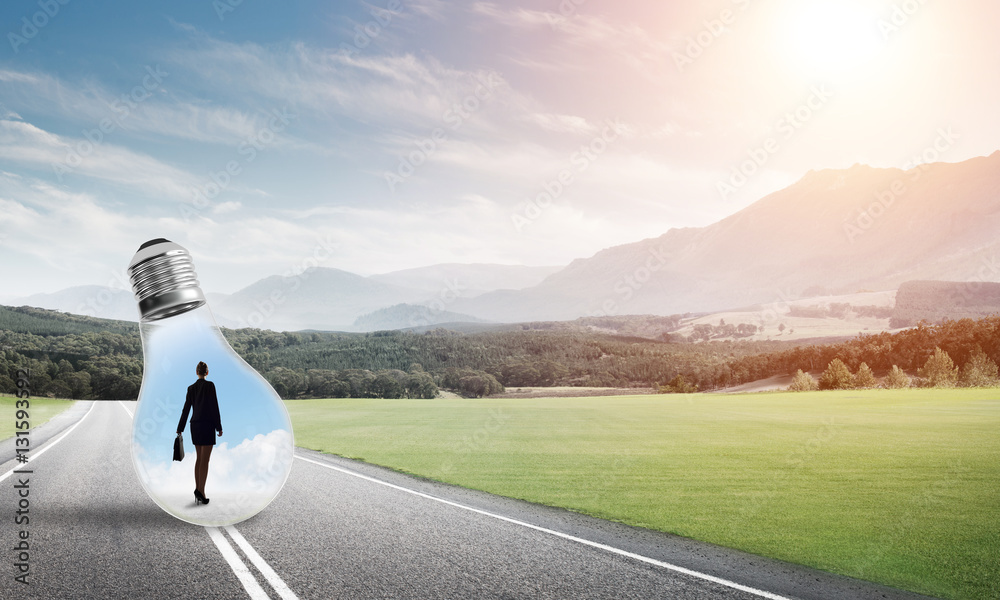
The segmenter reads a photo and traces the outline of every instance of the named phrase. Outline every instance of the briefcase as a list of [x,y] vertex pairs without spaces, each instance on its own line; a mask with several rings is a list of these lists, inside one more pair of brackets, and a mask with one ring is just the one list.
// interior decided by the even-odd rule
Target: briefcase
[[185,455],[184,450],[182,434],[178,433],[174,441],[173,454],[173,461],[182,461]]

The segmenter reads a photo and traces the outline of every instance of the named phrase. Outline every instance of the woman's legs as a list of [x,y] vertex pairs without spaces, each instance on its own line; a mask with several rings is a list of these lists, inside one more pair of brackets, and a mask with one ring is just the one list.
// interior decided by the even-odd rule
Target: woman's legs
[[196,487],[196,491],[200,492],[202,491],[201,482],[201,474],[203,458],[203,452],[204,446],[195,446],[196,452],[196,461],[194,467],[194,472]]
[[204,495],[204,490],[207,477],[210,458],[214,446],[210,445],[205,445],[201,446],[196,446],[197,459],[195,465],[195,471],[196,489]]
[[204,496],[205,492],[205,486],[209,469],[210,458],[214,447],[213,445],[204,446],[203,456],[204,456],[202,467],[201,480],[201,491]]

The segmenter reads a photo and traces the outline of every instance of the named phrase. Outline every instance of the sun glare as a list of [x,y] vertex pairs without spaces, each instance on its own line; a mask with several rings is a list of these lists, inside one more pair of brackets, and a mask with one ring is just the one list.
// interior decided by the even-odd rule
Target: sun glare
[[788,16],[782,26],[785,33],[781,50],[805,75],[826,77],[843,75],[862,65],[876,55],[881,46],[876,16],[864,3],[850,0],[796,0],[788,5]]

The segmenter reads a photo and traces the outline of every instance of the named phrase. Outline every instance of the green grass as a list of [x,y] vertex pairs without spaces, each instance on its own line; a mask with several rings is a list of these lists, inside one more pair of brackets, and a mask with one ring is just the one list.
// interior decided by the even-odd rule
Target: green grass
[[447,482],[690,537],[919,592],[951,598],[1000,598],[1000,390],[902,390],[731,395],[645,396],[535,399],[427,400],[328,399],[287,401],[299,446],[360,459]]
[[[32,428],[38,427],[56,415],[72,406],[74,400],[29,397],[28,400],[30,404],[28,410],[30,424]],[[19,400],[12,395],[2,394],[0,398],[0,440],[15,436],[15,425],[17,408],[15,402]]]

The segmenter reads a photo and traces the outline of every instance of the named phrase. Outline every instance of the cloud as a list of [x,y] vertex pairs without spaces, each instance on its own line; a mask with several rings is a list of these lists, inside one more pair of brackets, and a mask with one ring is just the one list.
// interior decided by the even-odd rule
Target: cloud
[[193,499],[193,467],[197,453],[186,439],[186,453],[183,461],[152,461],[146,449],[138,445],[133,446],[140,466],[137,471],[145,487],[168,512],[188,521],[204,524],[232,523],[253,514],[265,506],[280,490],[291,468],[294,446],[290,432],[278,429],[265,434],[258,434],[251,439],[245,439],[232,448],[226,442],[218,443],[212,451],[205,491],[212,501],[208,506],[195,506]]
[[588,122],[585,118],[571,115],[534,113],[527,116],[528,121],[546,130],[559,133],[567,133],[585,135],[589,134],[592,135],[600,131],[600,126]]
[[4,119],[0,121],[0,158],[45,170],[60,180],[68,176],[80,175],[142,190],[144,194],[182,200],[190,200],[192,187],[199,182],[189,173],[161,162],[153,157],[135,152],[123,147],[106,142],[96,136],[92,139],[63,137],[49,132],[27,122]]
[[317,122],[336,127],[341,134],[349,121],[352,130],[359,125],[365,132],[367,142],[381,140],[370,135],[371,129],[383,134],[403,132],[426,135],[435,128],[452,126],[450,113],[464,102],[488,92],[490,99],[480,101],[473,118],[466,119],[461,126],[463,134],[473,130],[502,131],[507,120],[505,110],[517,110],[534,102],[513,91],[501,73],[487,69],[465,70],[447,66],[433,57],[418,57],[412,54],[349,54],[339,49],[319,48],[302,43],[276,47],[247,43],[237,44],[213,39],[205,36],[194,47],[174,51],[171,62],[194,70],[204,86],[212,88],[214,94],[232,101],[233,94],[250,94],[273,106],[289,106]]
[[212,209],[212,214],[224,214],[233,212],[237,211],[242,208],[242,203],[235,201],[227,201],[214,206]]
[[215,144],[235,145],[265,127],[268,117],[263,111],[241,110],[231,106],[215,106],[205,100],[190,96],[176,89],[180,85],[174,85],[174,69],[166,70],[156,65],[136,71],[132,85],[113,90],[104,85],[92,81],[80,82],[67,81],[48,74],[8,70],[0,71],[0,80],[6,84],[2,93],[3,102],[27,114],[42,114],[62,117],[83,125],[88,130],[98,128],[103,120],[111,119],[117,131],[112,136],[146,133],[172,138]]
[[[231,448],[228,442],[217,443],[212,453],[209,479],[213,489],[223,491],[247,491],[254,490],[273,491],[283,483],[284,475],[292,459],[293,444],[291,434],[283,429],[278,429],[265,434],[258,434],[251,439],[246,438]],[[164,493],[179,492],[190,494],[195,453],[188,437],[185,442],[187,452],[183,461],[154,462],[142,446],[136,446],[145,484],[150,488]]]
[[664,78],[664,64],[668,62],[671,54],[671,48],[638,24],[617,22],[606,16],[599,16],[579,11],[566,15],[560,13],[497,5],[491,2],[475,2],[471,8],[471,12],[487,18],[490,22],[528,32],[544,32],[548,34],[558,34],[554,44],[560,52],[549,53],[548,61],[536,60],[531,57],[515,57],[524,64],[532,64],[545,69],[550,62],[580,66],[580,52],[584,50],[591,52],[599,48],[599,55],[613,55],[649,78]]

